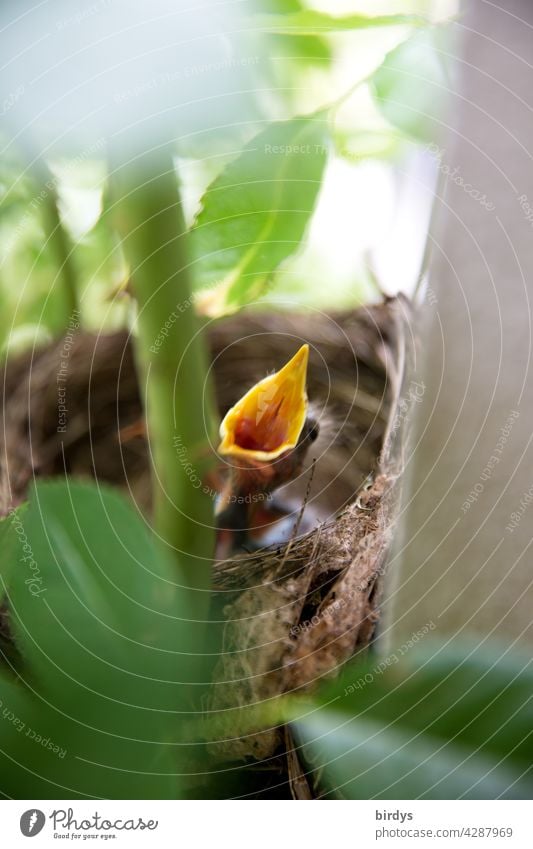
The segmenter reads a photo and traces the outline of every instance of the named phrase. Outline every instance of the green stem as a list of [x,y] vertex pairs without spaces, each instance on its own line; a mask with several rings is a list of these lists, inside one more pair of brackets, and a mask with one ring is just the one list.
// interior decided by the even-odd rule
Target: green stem
[[214,457],[210,444],[213,418],[207,356],[204,341],[192,303],[192,292],[188,263],[185,225],[170,150],[135,157],[124,164],[117,163],[111,179],[116,198],[117,222],[126,256],[131,268],[132,289],[138,305],[137,334],[134,342],[149,434],[153,477],[154,529],[174,555],[180,574],[185,574],[189,592],[188,607],[190,619],[207,620],[211,569],[214,546],[213,500],[205,483],[205,474]]
[[66,325],[70,317],[80,313],[76,268],[72,255],[72,246],[68,235],[62,223],[59,212],[57,188],[57,181],[45,160],[41,157],[32,144],[22,143],[21,148],[29,165],[28,170],[32,177],[36,186],[40,191],[41,205],[44,227],[51,249],[55,254],[62,280],[65,299]]
[[43,186],[44,195],[43,204],[43,214],[45,231],[48,235],[51,248],[54,252],[59,265],[59,269],[63,282],[67,317],[72,316],[80,311],[77,287],[77,275],[72,256],[72,246],[61,220],[58,207],[58,198],[55,186],[50,187],[54,181],[44,165],[35,171],[40,177],[39,181]]

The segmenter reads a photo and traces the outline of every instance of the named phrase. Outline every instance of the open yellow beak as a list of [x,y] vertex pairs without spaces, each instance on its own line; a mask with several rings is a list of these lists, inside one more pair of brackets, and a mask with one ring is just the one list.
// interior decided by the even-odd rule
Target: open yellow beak
[[228,411],[220,426],[221,443],[218,448],[219,454],[260,461],[270,461],[296,446],[306,418],[307,410],[306,377],[309,352],[309,346],[305,343],[287,364],[279,371],[259,381]]

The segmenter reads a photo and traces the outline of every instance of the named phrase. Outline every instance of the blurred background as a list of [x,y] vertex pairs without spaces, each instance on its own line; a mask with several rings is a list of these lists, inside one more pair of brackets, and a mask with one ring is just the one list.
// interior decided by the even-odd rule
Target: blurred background
[[[0,183],[0,288],[3,349],[16,350],[46,341],[65,324],[60,279],[67,270],[87,329],[109,329],[127,325],[133,307],[124,291],[130,273],[106,216],[108,205],[106,152],[110,136],[122,151],[144,139],[171,138],[189,223],[193,223],[204,189],[268,122],[311,113],[338,103],[329,116],[333,140],[318,201],[301,248],[281,264],[258,299],[260,305],[343,308],[378,299],[382,291],[413,293],[419,281],[439,163],[435,139],[445,94],[454,86],[450,58],[451,29],[441,25],[458,12],[455,0],[356,3],[333,1],[325,4],[283,0],[202,5],[205,14],[160,1],[149,4],[99,0],[89,4],[49,3],[29,4],[27,15],[6,2],[0,42],[6,63],[2,81],[3,120]],[[58,240],[45,238],[52,194],[56,192],[68,255],[60,258]],[[301,26],[260,23],[257,13],[274,22],[277,16],[300,15],[307,9],[326,14],[324,20],[308,18]],[[363,16],[383,16],[383,25],[351,28],[348,16]],[[49,174],[29,166],[37,156],[44,158]],[[336,29],[330,19],[348,21]]]

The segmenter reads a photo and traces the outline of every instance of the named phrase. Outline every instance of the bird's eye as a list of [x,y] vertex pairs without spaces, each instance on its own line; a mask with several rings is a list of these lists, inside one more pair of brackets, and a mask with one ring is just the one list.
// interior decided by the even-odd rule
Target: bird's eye
[[309,424],[308,438],[312,443],[316,440],[319,434],[319,424],[315,421],[310,421]]

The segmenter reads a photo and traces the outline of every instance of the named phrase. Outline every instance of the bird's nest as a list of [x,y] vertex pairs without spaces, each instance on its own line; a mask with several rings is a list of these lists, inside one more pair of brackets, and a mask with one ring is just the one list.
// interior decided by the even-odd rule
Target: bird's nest
[[[242,315],[214,325],[209,337],[220,412],[224,413],[250,385],[288,360],[303,341],[311,343],[307,390],[320,422],[320,436],[309,452],[306,466],[298,481],[289,486],[284,499],[295,506],[295,532],[289,542],[214,565],[214,613],[223,624],[223,649],[216,667],[208,711],[219,718],[218,741],[211,744],[212,757],[266,759],[286,746],[285,732],[277,728],[257,733],[240,733],[238,711],[285,693],[312,687],[323,676],[334,676],[342,663],[372,642],[376,630],[385,565],[393,531],[402,473],[406,376],[413,347],[410,304],[401,297],[376,306],[334,316],[262,314]],[[150,511],[146,441],[141,437],[122,444],[118,435],[142,416],[130,341],[126,333],[96,336],[78,332],[69,337],[67,386],[68,422],[65,432],[58,431],[58,376],[65,339],[30,356],[9,360],[4,377],[5,409],[0,488],[3,513],[22,501],[32,477],[70,474],[90,476],[124,487],[143,510]],[[312,521],[315,529],[301,532]]]

